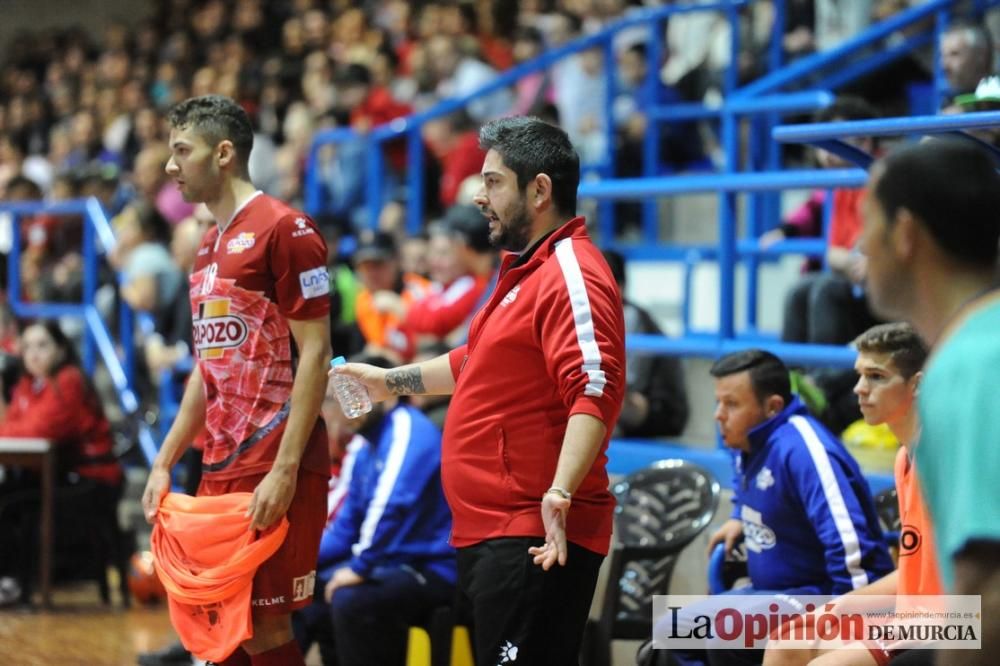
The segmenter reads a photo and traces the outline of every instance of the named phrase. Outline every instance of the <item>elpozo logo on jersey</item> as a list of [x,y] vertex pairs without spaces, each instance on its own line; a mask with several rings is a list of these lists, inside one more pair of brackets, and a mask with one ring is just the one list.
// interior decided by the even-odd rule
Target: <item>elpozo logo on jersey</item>
[[228,241],[226,245],[226,250],[227,254],[240,254],[254,246],[255,242],[255,232],[242,232],[235,238]]
[[193,323],[193,343],[200,359],[217,359],[222,357],[225,350],[238,347],[248,338],[248,325],[239,317],[230,313],[230,299],[222,298],[203,301],[199,307],[199,315]]

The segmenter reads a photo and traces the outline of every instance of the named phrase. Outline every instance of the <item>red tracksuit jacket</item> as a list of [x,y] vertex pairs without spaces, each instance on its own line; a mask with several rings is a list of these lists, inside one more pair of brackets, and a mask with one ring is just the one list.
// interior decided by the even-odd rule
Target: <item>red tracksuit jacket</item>
[[468,343],[449,354],[456,383],[442,442],[442,483],[453,514],[452,544],[458,548],[496,537],[545,536],[539,509],[542,496],[552,483],[568,419],[572,414],[589,414],[604,422],[608,432],[595,462],[572,499],[567,528],[568,541],[605,555],[609,547],[614,501],[608,490],[606,448],[621,407],[625,384],[624,314],[618,288],[602,255],[589,239],[581,216],[556,229],[521,265],[513,266],[518,256],[505,258],[496,290],[471,324]]

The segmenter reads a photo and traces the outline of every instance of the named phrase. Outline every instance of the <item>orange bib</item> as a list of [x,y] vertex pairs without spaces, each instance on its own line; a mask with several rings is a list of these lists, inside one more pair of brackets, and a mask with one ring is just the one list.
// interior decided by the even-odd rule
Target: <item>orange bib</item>
[[243,642],[252,637],[251,596],[255,571],[283,544],[289,525],[286,517],[264,533],[250,532],[251,519],[246,513],[252,493],[238,493],[201,497],[168,493],[160,505],[151,538],[151,545],[156,571],[167,592],[171,621],[185,647],[201,660],[223,661]]

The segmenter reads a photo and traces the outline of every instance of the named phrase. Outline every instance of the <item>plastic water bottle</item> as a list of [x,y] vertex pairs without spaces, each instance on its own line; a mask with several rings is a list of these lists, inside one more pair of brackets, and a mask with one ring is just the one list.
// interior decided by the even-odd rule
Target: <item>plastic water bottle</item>
[[[372,410],[372,403],[366,387],[355,378],[344,374],[335,373],[332,380],[334,392],[343,412],[347,418],[354,419]],[[339,356],[331,360],[330,364],[331,368],[335,368],[346,363],[344,356]]]

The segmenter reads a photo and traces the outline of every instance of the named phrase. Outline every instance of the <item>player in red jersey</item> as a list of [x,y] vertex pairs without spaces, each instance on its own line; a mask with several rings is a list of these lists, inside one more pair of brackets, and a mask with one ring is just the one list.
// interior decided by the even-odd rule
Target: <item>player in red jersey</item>
[[144,512],[151,522],[170,485],[170,469],[204,425],[208,431],[199,496],[251,491],[252,529],[265,530],[287,514],[291,526],[283,546],[257,570],[252,593],[253,637],[221,664],[305,664],[292,637],[290,613],[312,601],[318,546],[325,520],[329,462],[325,428],[319,415],[326,384],[325,369],[330,358],[329,307],[325,241],[315,224],[306,215],[255,189],[248,176],[248,160],[254,139],[248,115],[230,98],[204,95],[181,102],[169,112],[171,157],[165,170],[177,183],[186,201],[205,203],[217,222],[204,235],[190,279],[196,365],[187,384],[178,415],[154,462],[143,497]]

